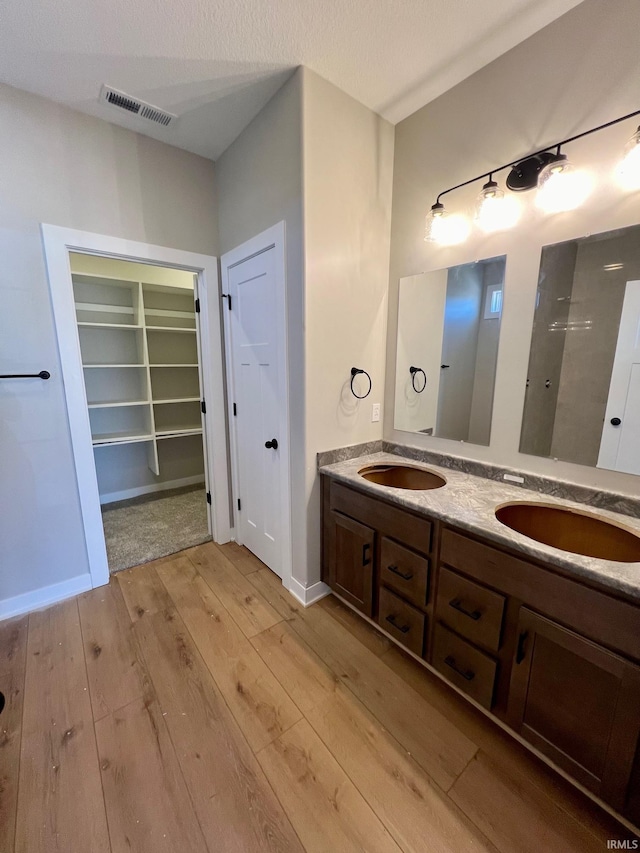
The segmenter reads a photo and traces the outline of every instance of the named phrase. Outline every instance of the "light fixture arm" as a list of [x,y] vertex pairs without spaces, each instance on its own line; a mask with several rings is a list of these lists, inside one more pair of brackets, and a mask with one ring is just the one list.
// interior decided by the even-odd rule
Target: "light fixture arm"
[[468,180],[451,187],[439,193],[436,199],[436,204],[440,204],[443,196],[458,189],[486,178],[491,178],[493,174],[509,169],[513,169],[521,163],[539,158],[546,154],[548,157],[552,149],[556,148],[556,155],[551,155],[552,157],[560,154],[560,147],[584,137],[640,115],[640,109],[563,140],[539,150],[517,161],[512,161]]

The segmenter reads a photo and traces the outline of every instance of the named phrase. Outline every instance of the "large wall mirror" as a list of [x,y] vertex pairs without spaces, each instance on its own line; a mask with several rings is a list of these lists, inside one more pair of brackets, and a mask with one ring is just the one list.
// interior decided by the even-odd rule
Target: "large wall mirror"
[[548,246],[542,250],[534,325],[532,334],[520,452],[586,465],[640,474],[640,225]]
[[395,429],[421,433],[484,445],[489,445],[506,259],[502,256],[437,271],[401,278],[399,289],[394,424]]

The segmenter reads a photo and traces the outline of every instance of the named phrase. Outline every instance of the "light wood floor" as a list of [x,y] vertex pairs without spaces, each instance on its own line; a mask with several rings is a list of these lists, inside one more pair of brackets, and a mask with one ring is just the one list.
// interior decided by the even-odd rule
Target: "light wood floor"
[[118,574],[107,586],[28,617],[0,623],[0,687],[8,701],[0,720],[0,851],[26,853],[212,853],[303,850],[330,853],[393,851],[537,853],[586,853],[607,850],[606,839],[631,837],[618,824],[332,597],[304,610],[282,587],[278,579],[243,548],[209,544]]

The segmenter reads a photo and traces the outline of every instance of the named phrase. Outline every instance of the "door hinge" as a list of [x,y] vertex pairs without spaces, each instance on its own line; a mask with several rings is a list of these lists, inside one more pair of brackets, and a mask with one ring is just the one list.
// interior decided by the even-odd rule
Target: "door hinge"
[[231,312],[232,308],[232,298],[231,294],[222,294],[221,297],[227,299],[228,301],[228,307]]
[[209,490],[206,494],[206,500],[209,505],[213,504],[212,503],[211,491],[210,493]]
[[199,298],[196,298],[195,301],[195,311],[196,313],[200,313],[200,302]]
[[241,511],[241,501],[239,498],[237,501],[237,505],[238,511]]
[[201,412],[204,414],[206,414],[206,403],[204,399],[201,402]]
[[233,416],[237,416],[237,408],[236,403],[233,403]]

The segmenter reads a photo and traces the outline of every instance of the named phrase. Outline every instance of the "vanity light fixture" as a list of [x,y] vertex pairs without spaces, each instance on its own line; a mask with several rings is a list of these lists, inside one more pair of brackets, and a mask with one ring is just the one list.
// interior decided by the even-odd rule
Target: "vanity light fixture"
[[620,184],[626,189],[633,190],[640,189],[640,126],[634,135],[630,138],[625,146],[623,158],[616,171],[616,175]]
[[[507,189],[515,193],[538,188],[537,205],[548,214],[575,209],[586,200],[593,187],[593,181],[588,172],[573,165],[561,151],[561,147],[579,139],[639,115],[638,110],[554,144],[534,153],[521,161],[508,163],[440,192],[425,219],[424,240],[442,245],[452,245],[463,242],[470,232],[471,224],[465,215],[448,212],[441,200],[444,195],[481,180],[487,179],[476,202],[474,218],[477,225],[485,232],[499,231],[514,226],[519,219],[520,209],[514,198],[506,194],[493,179],[494,174],[509,169],[505,184]],[[620,183],[627,189],[640,189],[640,126],[625,147],[623,160],[616,171]]]

